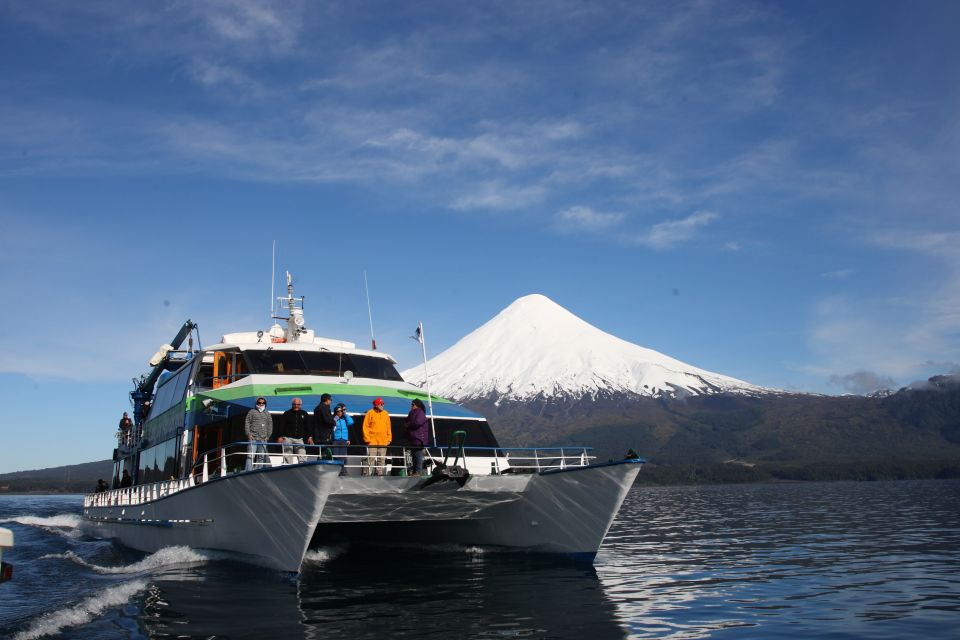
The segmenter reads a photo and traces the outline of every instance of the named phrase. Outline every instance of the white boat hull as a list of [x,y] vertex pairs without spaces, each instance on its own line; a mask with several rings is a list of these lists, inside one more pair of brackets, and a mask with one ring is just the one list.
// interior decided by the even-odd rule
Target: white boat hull
[[616,462],[533,474],[501,475],[471,475],[463,487],[451,480],[423,487],[424,478],[391,477],[339,478],[321,516],[314,544],[336,543],[338,538],[381,544],[401,543],[500,547],[566,555],[589,559],[595,556],[642,464],[639,460]]
[[195,548],[217,550],[240,554],[242,558],[277,570],[297,572],[331,490],[335,487],[340,465],[323,463],[306,463],[231,475],[204,483],[159,499],[139,504],[84,507],[82,527],[85,533],[97,537],[112,538],[129,547],[151,553],[165,546],[186,545]]

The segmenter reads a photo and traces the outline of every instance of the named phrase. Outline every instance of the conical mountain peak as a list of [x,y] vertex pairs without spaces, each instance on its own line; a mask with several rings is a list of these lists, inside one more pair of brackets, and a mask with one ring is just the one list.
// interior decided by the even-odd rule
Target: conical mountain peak
[[[491,397],[521,400],[542,397],[575,397],[620,394],[651,396],[699,394],[733,391],[756,393],[765,389],[691,366],[660,353],[623,340],[593,326],[542,294],[530,294],[517,299],[486,323],[428,362],[432,392],[455,399]],[[415,383],[423,383],[423,365],[403,372],[404,378]]]

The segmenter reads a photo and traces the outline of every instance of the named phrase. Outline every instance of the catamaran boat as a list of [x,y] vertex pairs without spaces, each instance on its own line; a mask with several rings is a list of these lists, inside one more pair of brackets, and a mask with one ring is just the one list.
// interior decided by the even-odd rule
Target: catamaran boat
[[[287,316],[267,330],[226,334],[213,346],[193,348],[194,323],[186,321],[171,345],[164,345],[151,361],[152,371],[136,380],[132,396],[134,428],[118,433],[112,489],[84,497],[84,530],[146,552],[176,544],[227,551],[275,569],[297,572],[309,547],[343,542],[477,547],[551,553],[592,560],[644,461],[637,457],[598,464],[589,447],[519,449],[501,447],[483,416],[402,380],[390,355],[345,341],[320,337],[304,325],[303,298],[294,298],[288,273]],[[297,397],[308,410],[319,404],[323,393],[344,404],[354,421],[346,449],[306,445],[293,456],[288,445],[269,443],[265,457],[245,439],[244,420],[259,396],[265,398],[279,437],[279,417]],[[367,451],[362,438],[362,419],[375,398],[381,398],[391,421],[392,437],[382,474],[367,474]],[[405,420],[413,399],[426,402],[432,435],[426,451],[429,473],[419,477],[408,473],[412,447],[406,442]],[[179,350],[189,336],[188,349]]]

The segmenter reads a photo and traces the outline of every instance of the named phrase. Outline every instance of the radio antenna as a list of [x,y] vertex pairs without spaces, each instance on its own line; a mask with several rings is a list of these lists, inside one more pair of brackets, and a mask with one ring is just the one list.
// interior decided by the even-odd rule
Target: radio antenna
[[275,292],[275,265],[276,243],[275,238],[273,241],[271,270],[271,293],[270,312],[268,317],[272,318],[274,314],[274,308],[275,302],[274,298]]
[[368,316],[369,320],[372,350],[377,350],[374,334],[369,290],[366,270],[363,271],[367,304],[368,308]]

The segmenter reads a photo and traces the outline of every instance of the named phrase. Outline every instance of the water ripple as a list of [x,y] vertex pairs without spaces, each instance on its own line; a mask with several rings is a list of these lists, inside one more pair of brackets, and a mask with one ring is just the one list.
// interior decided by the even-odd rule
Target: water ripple
[[732,627],[742,627],[734,635],[860,637],[874,634],[951,636],[953,627],[943,625],[943,614],[955,615],[960,609],[960,484],[955,482],[855,483],[654,488],[631,492],[598,560],[597,571],[609,597],[616,605],[619,619],[634,637],[705,637]]
[[104,541],[70,537],[80,505],[78,498],[0,497],[0,518],[16,531],[15,580],[2,586],[0,637],[36,638],[61,632],[88,640],[122,637],[418,638],[674,638],[954,638],[960,611],[960,481],[754,485],[633,489],[592,567],[533,555],[439,546],[368,549],[353,544],[311,550],[298,580],[232,561],[226,556],[172,547],[147,556]]

